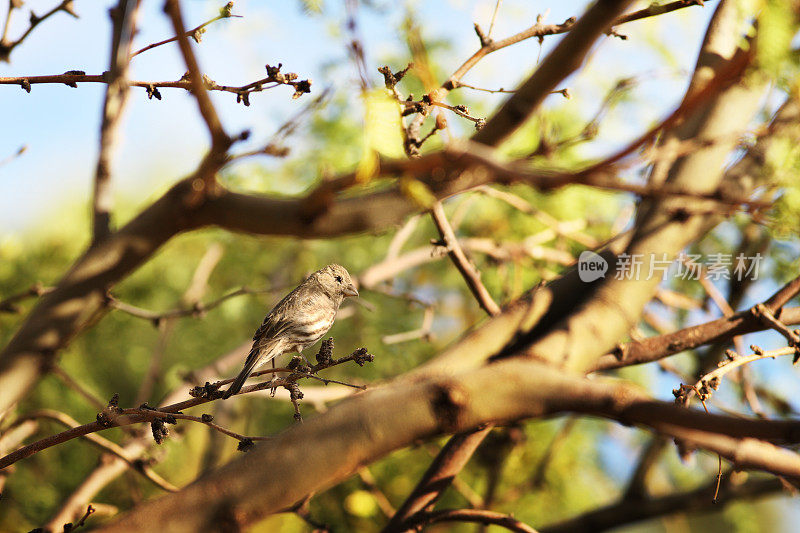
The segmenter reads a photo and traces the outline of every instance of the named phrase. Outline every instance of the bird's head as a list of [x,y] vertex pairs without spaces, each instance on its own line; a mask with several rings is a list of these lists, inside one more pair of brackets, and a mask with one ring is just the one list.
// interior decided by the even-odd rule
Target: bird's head
[[359,297],[359,293],[347,270],[342,266],[335,264],[331,264],[322,269],[315,274],[318,280],[329,293],[341,296],[343,298],[349,296]]

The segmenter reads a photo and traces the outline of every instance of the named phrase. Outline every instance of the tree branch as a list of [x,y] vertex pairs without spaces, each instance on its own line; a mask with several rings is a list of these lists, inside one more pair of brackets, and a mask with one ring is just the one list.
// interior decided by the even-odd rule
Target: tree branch
[[135,29],[139,2],[135,0],[119,0],[117,6],[111,11],[113,24],[112,32],[111,53],[100,134],[100,149],[96,167],[94,183],[92,221],[92,244],[109,236],[111,231],[111,209],[113,202],[113,194],[111,188],[111,161],[116,139],[116,134],[123,112],[128,93],[128,66],[131,43]]
[[[117,407],[113,400],[97,417],[95,422],[82,425],[75,424],[70,429],[34,442],[0,458],[0,469],[6,468],[18,461],[46,449],[79,437],[84,437],[106,429],[157,420],[172,423],[178,419],[200,422],[242,441],[248,438],[220,427],[205,418],[182,415],[181,411],[185,409],[220,399],[219,387],[234,380],[228,379],[195,387],[190,393],[192,398],[154,409],[145,405],[138,408],[121,409]],[[326,384],[334,383],[360,389],[364,387],[322,377],[316,374],[321,370],[353,361],[360,366],[374,359],[363,347],[347,356],[337,359],[331,358],[332,339],[323,341],[318,357],[319,362],[312,367],[294,366],[287,368],[278,368],[254,372],[252,376],[282,372],[290,372],[286,377],[277,377],[269,381],[244,387],[237,394],[245,394],[261,390],[284,387],[299,391],[296,382],[301,378],[315,379]],[[301,392],[298,398],[292,397],[292,401],[303,397]]]
[[405,524],[409,527],[420,527],[441,522],[468,522],[489,525],[496,525],[511,531],[519,533],[538,533],[535,529],[509,515],[504,514],[487,510],[463,509],[447,509],[431,512],[419,513]]
[[[656,276],[649,279],[606,279],[598,288],[591,301],[578,310],[559,317],[554,316],[546,323],[555,327],[534,342],[527,353],[570,369],[580,371],[591,368],[599,357],[614,347],[638,320],[645,305],[652,297],[660,279]],[[685,214],[695,203],[673,199],[663,199],[643,203],[640,207],[636,228],[626,253],[644,258],[643,267],[647,269],[658,253],[671,258],[706,230],[704,216],[675,216],[681,208]],[[696,137],[702,138],[743,130],[760,104],[764,87],[761,83],[731,85],[732,79],[718,87],[718,93],[701,109],[695,109],[694,113],[675,126],[666,136],[681,139]],[[695,79],[686,95],[685,102],[692,101],[714,84],[715,74],[727,78],[731,68],[743,74],[738,64],[745,59],[730,28],[737,28],[742,23],[740,11],[732,4],[721,3],[708,29],[705,45],[700,54]],[[711,192],[717,189],[723,177],[723,168],[733,144],[721,143],[679,158],[673,165],[667,167],[666,183],[698,192]]]
[[[462,431],[479,425],[569,411],[602,416],[646,427],[722,454],[735,462],[735,467],[765,469],[784,476],[800,477],[800,456],[765,442],[800,442],[800,423],[744,419],[689,410],[671,403],[652,401],[638,389],[622,384],[579,378],[532,361],[516,359],[498,362],[478,370],[411,381],[400,379],[346,400],[314,419],[296,425],[274,439],[257,445],[250,453],[205,476],[177,494],[146,503],[107,527],[106,531],[131,530],[156,520],[164,527],[175,527],[177,531],[194,531],[214,526],[219,516],[235,517],[241,526],[286,508],[310,493],[324,489],[352,474],[358,467],[417,440],[445,432]],[[263,471],[282,480],[281,484],[263,484]]]
[[610,0],[595,3],[570,29],[568,33],[542,62],[531,77],[522,84],[516,91],[473,137],[476,142],[493,146],[497,145],[512,134],[556,87],[560,82],[579,67],[597,38],[612,26],[615,19],[631,2],[627,0]]
[[15,40],[8,39],[7,35],[13,13],[15,9],[21,8],[22,2],[18,2],[9,1],[9,8],[5,22],[2,36],[0,36],[0,61],[10,62],[10,53],[27,38],[39,24],[46,20],[55,14],[62,11],[78,19],[77,13],[73,10],[73,0],[63,0],[54,7],[43,15],[40,16],[36,15],[31,11],[29,19],[29,26],[21,36]]
[[[192,93],[197,101],[199,110],[208,128],[212,142],[212,151],[226,152],[232,142],[224,130],[206,89],[201,70],[188,40],[186,29],[181,14],[179,0],[166,0],[164,10],[170,18],[174,29],[177,35],[177,41],[188,70]],[[215,174],[207,173],[206,178],[213,178]],[[210,188],[210,181],[205,184]]]
[[[241,18],[241,15],[232,15],[233,2],[231,1],[226,4],[220,11],[219,15],[199,25],[192,29],[188,30],[184,33],[184,37],[188,38],[190,37],[199,43],[202,35],[205,31],[205,27],[219,20],[232,17]],[[179,39],[178,35],[158,42],[152,43],[138,50],[130,55],[131,59],[140,54],[152,49],[175,41]]]
[[419,482],[390,520],[383,530],[384,533],[399,532],[407,531],[421,514],[424,510],[432,507],[447,487],[451,484],[453,479],[465,466],[487,434],[492,430],[492,425],[471,431],[460,433],[450,438],[431,463]]
[[[168,492],[175,492],[179,489],[164,479],[150,468],[145,462],[130,455],[124,448],[113,442],[99,435],[89,433],[81,436],[105,452],[122,459],[132,470],[140,474],[147,479],[160,488]],[[67,414],[58,411],[47,409],[41,409],[28,414],[20,420],[25,420],[29,419],[33,420],[44,419],[52,420],[72,429],[78,428],[82,425]]]
[[751,479],[739,484],[727,482],[722,485],[716,504],[712,498],[716,484],[716,479],[696,489],[642,500],[638,499],[624,499],[614,504],[596,509],[560,523],[540,528],[540,533],[594,533],[645,520],[652,519],[674,513],[701,512],[718,510],[730,503],[741,500],[755,498],[779,492],[784,488],[780,479]]
[[447,219],[441,202],[436,201],[431,210],[431,215],[446,249],[448,254],[466,282],[470,290],[478,301],[479,305],[492,317],[500,313],[500,308],[494,301],[480,279],[480,274],[466,256],[457,239],[454,232]]
[[[612,369],[650,362],[710,343],[715,343],[741,335],[764,330],[769,328],[758,317],[753,308],[739,313],[703,324],[682,329],[675,332],[638,341],[634,341],[618,345],[612,354],[603,355],[594,366],[593,371]],[[800,277],[797,277],[779,290],[762,304],[771,312],[778,313],[785,324],[800,324],[800,307],[786,308],[782,307],[800,291]]]

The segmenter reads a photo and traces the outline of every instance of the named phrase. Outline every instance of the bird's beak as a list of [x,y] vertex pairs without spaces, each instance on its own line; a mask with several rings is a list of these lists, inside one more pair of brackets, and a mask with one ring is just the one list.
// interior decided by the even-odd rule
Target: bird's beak
[[344,295],[347,296],[357,297],[360,295],[354,285],[350,284],[344,291]]

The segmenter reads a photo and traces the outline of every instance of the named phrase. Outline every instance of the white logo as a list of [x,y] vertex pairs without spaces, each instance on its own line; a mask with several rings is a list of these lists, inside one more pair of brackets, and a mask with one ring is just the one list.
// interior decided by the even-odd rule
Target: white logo
[[579,277],[582,281],[587,283],[592,282],[602,277],[604,278],[608,268],[608,263],[603,257],[591,251],[586,250],[580,254],[578,264],[578,271]]

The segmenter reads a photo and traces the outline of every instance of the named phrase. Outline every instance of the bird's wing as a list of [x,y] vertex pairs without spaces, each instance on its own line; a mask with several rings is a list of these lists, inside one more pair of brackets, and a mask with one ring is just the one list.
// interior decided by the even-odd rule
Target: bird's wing
[[253,339],[257,344],[260,339],[265,340],[279,335],[285,331],[290,325],[287,312],[293,307],[292,303],[296,300],[296,294],[300,287],[297,287],[274,306],[265,318],[261,325],[255,333]]
[[259,346],[270,339],[283,336],[298,327],[298,320],[313,313],[319,301],[315,297],[313,287],[303,283],[278,302],[265,318],[253,337],[254,347]]

